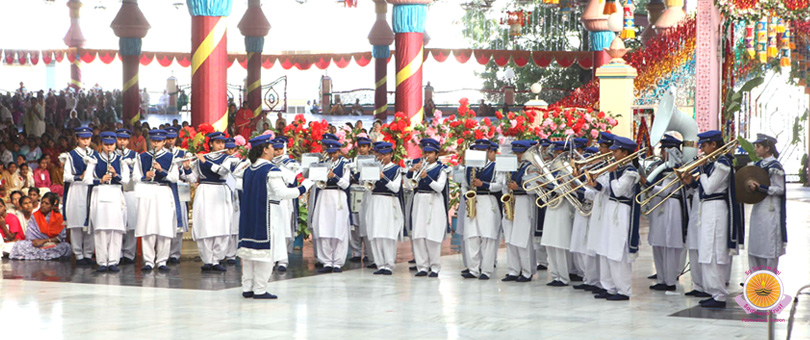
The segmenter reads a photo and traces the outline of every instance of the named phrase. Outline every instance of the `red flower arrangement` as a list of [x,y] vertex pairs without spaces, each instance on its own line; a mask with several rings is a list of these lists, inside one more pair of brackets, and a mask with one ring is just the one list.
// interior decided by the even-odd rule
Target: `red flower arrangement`
[[305,153],[321,153],[323,150],[321,143],[322,135],[328,130],[328,124],[325,120],[317,121],[307,122],[303,115],[300,114],[295,116],[293,122],[284,128],[282,134],[289,138],[288,149],[292,157],[298,158]]
[[[204,154],[210,152],[209,145],[209,139],[207,135],[215,131],[215,130],[209,123],[203,123],[198,126],[196,130],[192,127],[185,127],[179,131],[178,136],[181,140],[181,146],[189,151],[189,152],[197,154]],[[226,131],[225,136],[230,137]]]
[[399,164],[400,166],[404,166],[404,159],[407,158],[407,152],[405,148],[405,143],[411,140],[413,133],[409,128],[410,123],[406,115],[402,112],[397,112],[395,115],[393,120],[389,123],[382,125],[381,132],[383,135],[383,140],[392,144],[393,148],[393,157],[392,161]]

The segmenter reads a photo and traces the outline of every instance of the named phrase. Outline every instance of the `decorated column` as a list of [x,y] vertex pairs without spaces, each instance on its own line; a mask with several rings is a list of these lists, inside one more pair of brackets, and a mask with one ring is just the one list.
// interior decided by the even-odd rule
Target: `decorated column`
[[662,0],[651,0],[646,6],[648,20],[649,24],[640,35],[640,40],[645,44],[657,34],[653,26],[660,17],[664,11],[666,7]]
[[676,27],[686,16],[686,15],[683,9],[684,4],[684,0],[665,0],[666,5],[666,9],[654,23],[655,29],[659,34],[664,31]]
[[224,131],[227,127],[227,72],[228,62],[227,58],[226,17],[231,13],[232,0],[186,0],[189,11],[192,16],[192,33],[191,37],[192,49],[191,72],[192,72],[191,115],[192,124],[196,125],[209,122],[217,131]]
[[70,10],[70,14],[71,24],[69,30],[63,40],[67,46],[72,49],[67,53],[73,53],[73,60],[71,63],[71,76],[70,87],[77,91],[82,88],[81,77],[81,62],[79,50],[84,44],[86,40],[83,36],[80,26],[79,17],[80,19],[80,9],[83,5],[80,0],[69,0],[67,5]]
[[372,55],[375,59],[375,87],[374,118],[383,121],[387,121],[387,64],[390,57],[390,46],[394,41],[394,34],[386,19],[387,5],[384,0],[375,0],[375,10],[377,18],[368,37],[370,44],[373,45],[372,51]]
[[261,8],[260,0],[249,0],[248,4],[248,8],[238,25],[241,32],[245,37],[245,43],[247,55],[247,84],[246,89],[249,108],[253,111],[254,117],[259,115],[262,110],[261,75],[262,54],[264,41],[264,38],[268,33],[271,27],[266,17]]
[[712,0],[698,0],[698,5],[696,21],[697,26],[696,59],[696,80],[695,103],[695,117],[700,131],[717,130],[721,119],[720,115],[721,79],[722,75],[719,55],[717,46],[720,46],[720,38],[722,21],[718,10]]
[[608,62],[610,58],[604,50],[609,47],[616,34],[609,29],[607,20],[608,16],[604,13],[605,2],[601,0],[589,0],[581,17],[581,21],[585,29],[589,31],[589,38],[591,50],[593,51],[594,61],[593,69],[595,73],[598,68]]
[[617,135],[634,139],[633,130],[633,114],[632,107],[634,100],[634,80],[637,75],[636,69],[626,63],[622,58],[627,51],[623,42],[620,38],[616,37],[605,52],[611,58],[609,62],[603,66],[597,69],[595,75],[599,78],[600,84],[600,94],[599,99],[601,111],[617,116],[618,125],[614,127],[611,132]]
[[133,124],[141,119],[140,108],[139,73],[139,62],[141,51],[142,38],[146,35],[150,26],[139,8],[136,0],[123,0],[122,5],[111,26],[114,32],[119,38],[119,53],[121,57],[123,69],[123,84],[122,88],[123,106],[123,122]]

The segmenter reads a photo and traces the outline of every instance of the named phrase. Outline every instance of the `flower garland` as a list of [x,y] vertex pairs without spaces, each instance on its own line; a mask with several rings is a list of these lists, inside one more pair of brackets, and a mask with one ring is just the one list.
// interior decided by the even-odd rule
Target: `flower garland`
[[317,121],[307,122],[302,113],[295,116],[294,120],[283,129],[283,135],[289,137],[288,150],[291,156],[298,159],[305,153],[321,153],[323,150],[321,143],[322,135],[328,130],[328,124],[325,120]]
[[411,142],[418,145],[421,140],[427,138],[431,138],[436,140],[439,142],[442,153],[453,153],[456,149],[456,145],[449,136],[450,134],[450,129],[447,123],[447,119],[442,120],[442,112],[439,110],[434,110],[434,114],[433,117],[427,125],[422,124],[418,124],[413,127],[413,134]]
[[392,161],[404,167],[404,161],[407,157],[407,152],[405,148],[405,143],[411,140],[413,132],[409,130],[410,121],[403,112],[397,112],[395,115],[393,120],[389,123],[382,125],[381,132],[384,136],[383,140],[392,144],[393,150],[393,157]]

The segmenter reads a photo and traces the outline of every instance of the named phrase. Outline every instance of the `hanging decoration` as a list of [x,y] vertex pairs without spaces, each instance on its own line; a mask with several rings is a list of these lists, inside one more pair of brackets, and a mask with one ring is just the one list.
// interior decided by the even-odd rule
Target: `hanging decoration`
[[723,15],[727,18],[738,20],[744,20],[755,21],[761,18],[775,15],[789,21],[804,20],[810,19],[810,0],[715,0],[715,3]]
[[624,19],[623,24],[623,30],[621,31],[620,38],[623,39],[632,39],[636,37],[634,27],[634,15],[635,7],[631,0],[627,0],[624,6],[623,11],[623,15]]
[[756,54],[754,40],[754,26],[752,22],[747,22],[745,29],[745,45],[746,51],[750,58],[754,58]]
[[778,53],[777,42],[777,26],[778,18],[772,16],[768,19],[769,23],[767,31],[767,57],[772,58],[776,57]]
[[617,12],[616,0],[607,0],[604,7],[603,12],[604,15],[609,15]]
[[758,58],[762,62],[767,62],[767,22],[765,17],[758,19],[756,26],[756,50]]
[[500,25],[507,25],[509,28],[509,33],[510,37],[518,37],[522,35],[522,27],[524,27],[531,24],[531,11],[515,10],[517,11],[507,11],[504,16],[500,21]]

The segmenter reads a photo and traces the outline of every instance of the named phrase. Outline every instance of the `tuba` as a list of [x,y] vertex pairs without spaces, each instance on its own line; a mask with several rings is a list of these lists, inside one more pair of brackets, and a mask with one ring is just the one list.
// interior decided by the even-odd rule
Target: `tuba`
[[[469,219],[475,218],[476,214],[477,192],[473,189],[469,189],[465,194],[466,214]],[[476,178],[476,169],[472,167],[470,179],[473,180]]]

